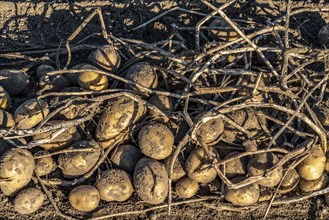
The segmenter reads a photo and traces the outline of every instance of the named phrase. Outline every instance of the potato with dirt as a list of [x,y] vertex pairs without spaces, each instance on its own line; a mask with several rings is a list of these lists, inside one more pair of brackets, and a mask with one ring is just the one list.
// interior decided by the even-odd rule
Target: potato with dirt
[[0,86],[1,86],[8,92],[10,96],[14,96],[18,95],[27,89],[28,85],[28,79],[27,74],[20,70],[8,69],[4,69],[0,70]]
[[74,188],[70,193],[68,198],[69,198],[70,205],[75,209],[82,212],[89,212],[97,208],[99,204],[100,200],[100,194],[98,190],[93,186],[89,185],[81,185],[79,186]]
[[5,181],[0,184],[1,189],[4,195],[9,196],[14,196],[22,189],[28,185],[31,180],[35,166],[34,159],[32,155],[28,150],[24,149],[16,148],[12,148],[3,154],[0,159],[0,178]]
[[180,198],[187,199],[192,197],[196,194],[199,189],[199,184],[195,181],[191,179],[188,177],[184,177],[184,178],[178,181],[175,186],[175,191],[178,197]]
[[40,157],[40,156],[46,155],[50,153],[47,151],[42,151],[42,150],[35,153],[34,157],[39,157],[41,158],[36,158],[35,161],[35,169],[34,171],[36,175],[40,176],[44,176],[49,174],[54,171],[57,167],[57,165],[56,163],[51,156]]
[[45,197],[45,196],[41,190],[36,188],[27,188],[18,193],[14,201],[14,210],[20,214],[30,214],[36,212],[43,204]]
[[111,161],[114,167],[116,167],[124,170],[130,173],[133,173],[134,171],[135,166],[142,156],[141,152],[138,148],[131,144],[123,144],[125,145],[120,145],[113,153],[111,157]]
[[296,188],[301,178],[300,177],[300,176],[296,170],[297,169],[293,169],[286,171],[287,173],[285,175],[284,179],[283,179],[279,189],[278,190],[279,193],[284,194],[289,192]]
[[122,202],[128,200],[131,196],[133,192],[133,188],[131,176],[125,171],[118,169],[109,169],[102,173],[97,179],[95,185],[97,189],[98,189],[100,193],[101,199],[109,202],[111,201],[115,201]]
[[113,46],[114,45],[105,45],[92,52],[89,56],[89,60],[93,65],[97,67],[108,71],[112,73],[116,73],[118,71],[121,61],[121,57]]
[[[108,80],[107,76],[96,72],[98,70],[97,68],[91,65],[87,64],[85,66],[84,64],[81,68],[83,71],[79,74],[78,83],[81,88],[85,90],[92,91],[98,91],[102,90],[107,89],[108,85]],[[92,71],[95,70],[97,70],[96,71]]]
[[8,112],[4,110],[1,110],[0,108],[0,128],[9,128],[15,125],[15,122],[13,116]]
[[6,110],[10,109],[11,105],[11,99],[7,91],[1,86],[0,87],[0,109]]
[[322,189],[328,186],[329,182],[329,177],[327,173],[323,173],[319,179],[313,180],[306,180],[302,178],[299,183],[299,188],[304,192],[310,192]]
[[215,144],[219,142],[221,136],[224,130],[224,124],[223,120],[219,117],[210,118],[210,119],[205,118],[201,118],[204,116],[204,113],[200,113],[195,119],[196,122],[200,119],[202,120],[199,124],[195,130],[195,135],[197,139],[202,139],[205,143],[206,144],[210,146]]
[[41,64],[37,69],[36,72],[39,78],[39,85],[41,88],[50,92],[58,92],[67,87],[70,86],[70,81],[64,76],[66,75],[51,75],[53,76],[47,75],[50,72],[55,71],[55,68],[49,65],[45,64]]
[[[173,182],[176,182],[183,178],[185,176],[186,176],[185,166],[185,162],[183,157],[180,153],[174,163],[173,168],[173,170],[172,177],[171,177]],[[165,163],[164,164],[169,175],[170,171],[170,165],[173,154],[172,154],[161,162]]]
[[321,46],[329,47],[329,24],[327,24],[323,26],[320,30],[318,34],[318,40]]
[[[168,114],[169,113],[173,110],[173,101],[170,97],[162,95],[152,95],[148,101],[148,102],[156,107],[161,111]],[[149,115],[155,119],[158,119],[163,117],[156,111],[152,109],[148,109],[148,111]]]
[[137,163],[134,171],[133,180],[133,184],[137,194],[143,201],[152,204],[158,204],[162,203],[166,199],[168,192],[168,174],[163,164],[153,159],[147,157],[143,157]]
[[133,64],[126,72],[126,74],[125,78],[134,82],[142,86],[147,88],[152,89],[156,88],[158,84],[158,77],[156,72],[153,66],[146,62],[141,62]]
[[[238,176],[242,176],[246,175],[248,171],[247,169],[248,161],[248,157],[241,157],[237,159],[234,159],[224,164],[221,168],[223,172],[226,176],[228,179],[232,179]],[[237,156],[241,153],[237,151],[233,151],[229,153],[224,157],[224,160],[232,158]]]
[[167,157],[171,154],[173,147],[174,141],[174,137],[171,131],[165,124],[157,123],[152,123],[147,125],[142,128],[141,129],[138,134],[138,143],[142,153],[147,156],[154,159],[159,160],[165,159]]
[[39,124],[49,113],[49,110],[47,102],[46,102],[42,99],[29,99],[18,107],[15,111],[14,114],[14,118],[17,125],[16,127],[19,129],[27,129],[32,128]]

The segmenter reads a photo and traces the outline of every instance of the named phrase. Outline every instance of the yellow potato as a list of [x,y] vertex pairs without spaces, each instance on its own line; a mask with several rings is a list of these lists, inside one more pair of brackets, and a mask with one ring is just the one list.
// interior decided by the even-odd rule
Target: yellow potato
[[[238,176],[244,176],[247,172],[248,157],[240,157],[242,158],[232,160],[232,161],[226,163],[224,167],[223,165],[222,167],[222,169],[223,171],[225,166],[225,172],[226,176],[226,177],[230,179],[234,178]],[[237,151],[233,151],[225,156],[224,160],[230,158],[231,158],[240,154],[241,153]]]
[[129,68],[126,73],[126,77],[125,78],[133,81],[145,87],[150,88],[152,89],[157,87],[158,83],[158,78],[157,74],[154,69],[155,68],[146,62],[138,62],[140,63],[136,63]]
[[12,115],[8,112],[4,110],[0,110],[0,128],[9,128],[15,125],[15,123]]
[[175,187],[175,191],[177,195],[179,198],[183,198],[185,199],[193,197],[199,189],[199,184],[193,180],[187,177],[185,177],[177,182]]
[[[218,117],[219,118],[214,118],[201,123],[200,125],[195,132],[196,132],[196,136],[197,136],[203,140],[207,145],[213,145],[219,142],[219,141],[224,129],[224,123],[222,119]],[[196,117],[195,121],[196,121],[204,115],[202,112],[201,114]]]
[[306,192],[310,192],[322,189],[328,186],[329,180],[329,178],[327,174],[325,173],[323,173],[321,177],[319,179],[313,180],[309,180],[301,179],[299,183],[299,187],[302,191]]
[[139,160],[142,156],[140,150],[133,145],[129,144],[124,144],[126,145],[120,145],[114,152],[111,157],[112,164],[116,167],[122,169],[131,173],[133,173],[135,166]]
[[28,78],[26,74],[22,71],[21,70],[7,69],[4,69],[0,70],[0,86],[1,86],[8,92],[10,96],[15,96],[21,93],[26,89],[27,89],[28,83]]
[[[65,73],[65,76],[70,82],[73,86],[79,86],[79,77],[80,73]],[[80,63],[82,64],[79,64],[71,68],[73,70],[79,70],[85,65],[89,65],[85,63]]]
[[[185,176],[186,176],[186,174],[183,157],[182,154],[179,154],[179,155],[175,161],[173,168],[173,170],[172,177],[171,177],[173,182],[176,182],[181,179]],[[165,166],[168,173],[169,175],[170,167],[170,162],[173,154],[170,155],[170,156],[163,160],[163,162]]]
[[296,170],[297,169],[293,169],[289,171],[288,172],[283,180],[279,189],[278,192],[282,194],[287,193],[291,191],[298,185],[300,178],[300,176]]
[[107,89],[108,85],[108,79],[106,75],[103,75],[96,72],[92,70],[98,70],[97,69],[97,68],[93,66],[87,64],[83,66],[82,65],[81,69],[93,69],[88,71],[84,71],[80,73],[78,81],[80,87],[85,90],[93,90],[97,91]]
[[[36,175],[40,176],[44,176],[49,174],[54,171],[57,167],[57,165],[55,161],[53,160],[51,156],[46,156],[48,157],[44,157],[36,159],[35,160],[35,169],[34,171]],[[35,155],[35,156],[39,156],[43,155],[48,154],[48,151],[38,151]]]
[[105,45],[107,46],[103,46],[98,49],[90,54],[89,59],[89,60],[93,65],[111,72],[112,73],[116,73],[120,65],[121,59],[118,53],[113,46],[109,45]]
[[69,201],[72,207],[79,211],[86,212],[92,211],[93,210],[97,208],[100,201],[100,194],[98,190],[93,186],[89,185],[80,185],[72,190],[69,195]]
[[[171,98],[167,96],[159,95],[154,95],[147,101],[156,107],[160,110],[165,113],[170,113],[173,109],[173,104]],[[148,109],[148,113],[154,118],[156,119],[158,118],[162,118],[162,116],[154,110],[150,109]]]
[[40,189],[34,188],[28,188],[18,193],[14,201],[14,210],[20,214],[30,214],[38,210],[42,205],[44,201],[45,197],[43,193]]
[[0,109],[7,110],[11,107],[11,99],[7,91],[1,86],[0,87]]

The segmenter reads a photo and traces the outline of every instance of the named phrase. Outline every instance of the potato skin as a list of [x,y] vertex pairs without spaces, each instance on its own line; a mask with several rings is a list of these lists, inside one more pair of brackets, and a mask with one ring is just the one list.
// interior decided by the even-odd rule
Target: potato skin
[[167,157],[171,154],[174,142],[174,136],[171,131],[166,125],[159,123],[152,123],[143,127],[140,131],[138,135],[138,143],[142,153],[147,156],[154,159],[159,160],[165,159]]
[[102,69],[104,69],[111,72],[112,73],[116,73],[119,67],[121,62],[121,58],[118,53],[114,48],[114,47],[110,45],[106,45],[101,47],[89,55],[89,60],[93,65]]
[[321,46],[322,45],[326,47],[329,47],[329,24],[327,24],[321,28],[318,34],[318,40]]
[[10,96],[15,96],[19,94],[25,90],[27,88],[28,84],[28,80],[27,76],[24,72],[20,70],[8,69],[4,69],[0,70],[0,86],[1,86],[8,92]]
[[189,178],[190,177],[185,177],[177,182],[175,187],[175,191],[178,197],[181,198],[185,199],[193,197],[199,189],[199,184],[195,181]]
[[287,193],[291,191],[298,185],[300,178],[300,176],[296,170],[297,169],[294,169],[287,171],[288,172],[285,176],[278,191],[278,192],[282,194]]
[[[183,157],[180,153],[174,164],[173,170],[172,177],[171,176],[173,182],[176,182],[183,178],[186,174],[184,162]],[[173,154],[171,154],[171,155],[162,161],[163,162],[168,173],[169,176],[170,172],[170,162]]]
[[70,205],[78,211],[87,212],[91,211],[97,208],[100,201],[100,194],[98,190],[93,186],[89,185],[80,185],[72,190],[69,195],[69,199]]
[[[106,75],[103,75],[98,73],[94,71],[84,71],[80,73],[78,80],[79,85],[82,89],[87,90],[93,90],[97,91],[107,89],[108,85],[108,80]],[[87,64],[83,66],[82,65],[81,69],[92,69],[97,70],[97,68],[93,66]]]
[[297,170],[301,177],[306,180],[315,180],[320,178],[323,173],[325,169],[326,158],[322,148],[320,144],[316,144],[309,152],[309,155],[297,166]]
[[[238,176],[244,176],[247,172],[248,157],[243,157],[242,158],[236,159],[226,163],[225,166],[225,173],[227,178],[230,179],[234,178]],[[226,155],[224,159],[226,159],[231,158],[240,154],[241,153],[237,151],[233,151]],[[224,165],[222,168],[223,168],[224,171]]]
[[28,188],[18,193],[14,201],[14,210],[20,214],[30,214],[38,210],[42,205],[44,201],[45,197],[43,193],[40,189],[34,188]]
[[55,68],[49,65],[45,64],[42,64],[38,66],[36,70],[36,72],[39,78],[41,78],[45,76],[48,72],[55,71]]
[[[53,160],[51,156],[46,156],[48,157],[44,157],[36,159],[35,160],[35,174],[39,176],[44,176],[49,174],[54,171],[57,167],[57,165],[55,161]],[[35,155],[35,156],[39,156],[43,155],[48,154],[48,151],[38,151]]]
[[13,116],[8,112],[4,110],[1,110],[0,108],[0,128],[9,128],[15,125],[15,122]]
[[118,168],[122,169],[128,172],[133,173],[134,171],[134,169],[137,163],[142,156],[140,150],[133,145],[129,144],[124,144],[126,145],[120,145],[111,156],[111,160],[114,166]]
[[11,107],[11,99],[7,91],[1,86],[0,87],[0,109],[7,110]]
[[37,102],[37,99],[29,99],[18,107],[15,111],[14,114],[14,118],[18,129],[27,129],[32,128],[38,124],[49,114],[49,110],[48,105],[44,100],[40,99]]
[[142,157],[136,165],[134,172],[133,178],[133,182],[137,195],[144,201],[150,204],[158,204],[162,203],[166,199],[168,192],[168,175],[166,170],[163,164],[153,159],[146,157]]
[[145,87],[150,88],[152,89],[157,87],[158,83],[158,77],[154,69],[149,63],[145,62],[138,62],[140,63],[136,63],[129,68],[126,73],[126,79],[131,80]]
[[100,176],[96,181],[95,185],[98,190],[99,190],[100,194],[102,200],[109,201],[118,201],[120,202],[128,200],[131,196],[133,192],[133,188],[132,181],[130,175],[126,172],[122,170],[118,169],[109,169],[102,173]]
[[[214,118],[209,120],[205,122],[202,122],[199,127],[195,130],[197,136],[203,140],[207,145],[213,145],[219,142],[220,138],[224,130],[224,123],[222,119],[218,117],[219,118]],[[204,115],[204,113],[202,113],[198,115],[195,120],[196,121]]]
[[299,183],[299,187],[302,191],[306,192],[310,192],[322,189],[328,186],[329,182],[329,178],[328,174],[325,173],[324,172],[320,178],[315,180],[311,180],[309,181],[302,178]]
[[33,172],[35,165],[34,159],[32,155],[28,150],[24,149],[17,148],[13,148],[6,152],[1,156],[0,161],[0,178],[3,179],[9,178],[11,179],[0,185],[2,191],[4,195],[10,196],[14,196],[29,183],[32,177]]

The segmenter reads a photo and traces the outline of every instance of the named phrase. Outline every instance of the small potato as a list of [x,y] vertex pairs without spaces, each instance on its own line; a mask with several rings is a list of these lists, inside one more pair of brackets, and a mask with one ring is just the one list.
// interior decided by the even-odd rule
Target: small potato
[[[222,119],[218,117],[218,118],[211,119],[204,122],[202,121],[200,125],[201,126],[198,126],[195,132],[196,132],[196,136],[200,138],[208,145],[213,145],[219,142],[219,141],[224,129],[224,123]],[[204,115],[202,112],[200,115],[196,117],[196,121]]]
[[26,89],[27,89],[28,84],[28,80],[27,76],[24,72],[20,70],[8,69],[4,69],[0,70],[0,86],[1,86],[8,92],[10,96],[15,96],[21,93]]
[[[256,176],[261,175],[267,170],[271,168],[277,163],[278,163],[279,159],[275,154],[271,153],[261,153],[252,157],[249,161],[248,166],[248,170],[251,176]],[[276,168],[273,172],[263,179],[257,182],[259,185],[267,187],[273,187],[279,184],[283,174],[283,169],[280,165],[280,167]]]
[[100,176],[96,181],[95,185],[98,190],[99,190],[100,194],[102,200],[109,201],[118,201],[120,202],[128,200],[131,196],[133,192],[133,187],[131,177],[128,173],[122,170],[118,169],[109,169],[100,175]]
[[37,100],[38,99],[29,99],[18,107],[15,111],[14,114],[14,118],[18,129],[27,129],[32,128],[38,124],[49,114],[49,110],[47,102],[41,99]]
[[[210,36],[215,40],[227,41],[228,42],[236,40],[239,36],[237,32],[233,30],[229,24],[222,18],[216,18],[218,19],[214,19],[210,24],[209,27],[214,28],[224,28],[222,29],[214,29],[210,31]],[[228,28],[229,28],[229,30],[225,29]]]
[[208,183],[212,181],[216,178],[217,174],[216,170],[211,166],[212,161],[209,158],[203,148],[199,147],[196,147],[190,154],[186,161],[185,165],[185,169],[187,173],[188,177],[189,177],[193,180],[199,183]]
[[118,53],[112,45],[105,45],[107,46],[103,46],[98,49],[90,54],[89,59],[89,60],[93,65],[111,72],[112,73],[116,73],[120,65],[121,61],[121,59]]
[[49,65],[45,64],[41,64],[41,65],[37,67],[36,72],[39,78],[45,77],[44,76],[48,73],[56,70],[55,69],[55,68]]
[[78,211],[87,212],[91,211],[97,208],[100,201],[100,194],[98,190],[93,186],[89,185],[80,185],[72,190],[69,195],[69,199],[70,205]]
[[287,171],[288,172],[285,176],[278,191],[278,192],[282,194],[287,193],[291,191],[298,185],[300,178],[300,176],[296,170],[297,169],[294,169]]
[[193,197],[199,189],[199,184],[193,180],[187,177],[185,177],[177,182],[175,187],[175,191],[178,197],[180,198],[187,199]]
[[[79,79],[80,73],[71,73],[69,72],[64,74],[66,78],[70,81],[70,84],[74,86],[79,86]],[[85,65],[90,65],[86,63],[81,63],[83,64],[79,64],[71,68],[73,70],[79,70]]]
[[[238,159],[235,159],[226,163],[226,164],[222,167],[223,171],[225,166],[225,172],[227,178],[230,179],[234,178],[238,176],[242,176],[246,175],[247,171],[248,158],[246,157],[242,157]],[[240,154],[240,152],[236,151],[234,151],[226,155],[224,159],[226,159],[234,157]]]
[[309,180],[301,179],[299,183],[299,187],[302,191],[306,192],[310,192],[322,189],[328,186],[329,182],[329,178],[327,174],[326,173],[322,173],[324,174],[318,179],[314,180],[307,181]]
[[90,70],[81,72],[79,76],[78,82],[80,87],[85,90],[93,90],[98,91],[102,90],[107,89],[108,85],[108,79],[106,75],[103,75],[91,70],[97,70],[97,68],[93,66],[87,64],[83,66],[82,65],[81,69],[92,69]]
[[[260,192],[258,184],[254,183],[237,189],[230,189],[226,188],[224,193],[225,195],[225,199],[230,202],[234,205],[241,206],[251,205],[256,204],[260,196]],[[233,183],[238,183],[244,180],[244,177],[237,177],[233,179],[232,180]]]
[[140,131],[138,135],[138,143],[142,153],[147,156],[157,160],[161,160],[166,158],[167,157],[171,154],[174,142],[174,137],[171,131],[166,125],[159,123],[152,123],[143,127]]
[[[59,150],[64,148],[80,140],[81,140],[81,136],[76,127],[75,128],[74,126],[69,128],[63,132],[53,139],[51,140],[46,143],[40,144],[39,146],[45,149],[50,151]],[[44,139],[51,137],[54,133],[58,132],[58,130],[53,130],[39,134],[33,136],[33,140],[36,141]],[[61,122],[59,121],[50,121],[45,125],[50,126]]]
[[12,115],[8,112],[4,110],[0,110],[0,128],[9,128],[15,125],[15,123]]
[[126,79],[131,80],[147,88],[148,88],[152,89],[157,87],[158,83],[158,77],[154,69],[151,65],[146,62],[138,62],[140,63],[136,63],[129,68],[126,73]]
[[299,174],[303,179],[308,180],[315,180],[320,178],[323,173],[325,169],[326,158],[322,148],[320,144],[317,144],[309,151],[309,155],[297,166],[297,170]]
[[[57,167],[57,165],[55,161],[53,160],[51,156],[46,156],[48,157],[44,157],[35,159],[35,169],[34,171],[36,175],[40,176],[44,176],[49,174],[54,171]],[[48,151],[39,151],[35,154],[35,158],[37,156],[40,156],[48,154]]]
[[[180,153],[178,157],[175,161],[173,169],[172,177],[171,177],[173,182],[176,182],[185,176],[186,176],[186,174],[183,157]],[[163,160],[163,162],[165,166],[168,173],[169,175],[170,173],[170,162],[173,154],[170,155],[170,156]]]
[[131,173],[135,172],[134,171],[134,169],[137,163],[142,156],[140,150],[133,145],[129,144],[124,144],[126,145],[122,145],[117,148],[112,155],[111,160],[114,166],[118,168],[122,169]]
[[[90,152],[74,152],[63,154],[60,155],[58,159],[58,166],[62,171],[63,175],[68,178],[73,178],[81,176],[91,170],[98,160],[100,156],[100,149],[98,148],[94,148],[94,151]],[[76,149],[93,148],[93,145],[88,141],[81,141],[76,143],[71,146],[72,149]]]
[[326,47],[329,47],[329,24],[327,24],[321,28],[318,34],[318,40],[321,46],[322,45]]
[[11,99],[7,91],[1,86],[0,87],[0,109],[7,110],[11,107]]
[[1,189],[4,195],[9,196],[14,196],[22,189],[27,185],[28,185],[32,177],[33,171],[35,167],[34,159],[32,155],[28,150],[24,149],[17,148],[13,148],[3,154],[0,159],[0,178],[7,181],[0,184]]
[[133,179],[133,183],[136,190],[137,195],[144,201],[150,204],[158,204],[162,203],[166,199],[168,192],[168,175],[166,170],[163,164],[151,158],[143,157],[136,165],[134,172]]
[[40,189],[34,188],[28,188],[18,193],[14,201],[14,210],[20,214],[30,214],[38,210],[42,205],[44,201],[45,197],[43,193]]

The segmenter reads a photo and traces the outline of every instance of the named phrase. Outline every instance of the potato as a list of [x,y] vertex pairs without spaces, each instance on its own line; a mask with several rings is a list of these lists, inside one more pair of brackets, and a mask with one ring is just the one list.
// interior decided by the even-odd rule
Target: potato
[[186,161],[185,165],[185,169],[187,173],[188,177],[189,177],[193,180],[199,183],[208,183],[212,181],[216,178],[217,174],[216,170],[211,166],[212,160],[210,160],[203,148],[200,147],[196,147],[190,154]]
[[7,91],[1,86],[0,87],[0,109],[7,110],[11,107],[11,99]]
[[[173,169],[172,177],[171,177],[173,182],[176,182],[185,176],[186,176],[186,170],[185,172],[184,162],[182,154],[179,154],[179,155],[175,161]],[[165,166],[168,173],[169,175],[170,173],[170,162],[173,154],[170,155],[170,156],[163,160],[163,162]]]
[[10,96],[15,96],[21,93],[26,89],[27,89],[28,84],[28,80],[27,76],[24,72],[20,70],[8,69],[4,69],[0,70],[0,86],[1,86],[8,92]]
[[[264,174],[264,172],[271,168],[277,163],[278,163],[279,159],[275,154],[271,153],[261,153],[254,156],[249,160],[248,167],[248,171],[251,176],[255,176]],[[259,185],[267,187],[273,187],[279,184],[280,181],[283,175],[283,167],[279,166],[270,174],[261,180],[257,182]]]
[[[242,158],[232,160],[232,161],[226,163],[224,167],[223,165],[222,168],[223,171],[225,166],[225,168],[225,173],[227,178],[230,179],[234,178],[238,176],[244,176],[247,172],[248,157],[240,157]],[[241,153],[237,151],[233,151],[226,155],[224,159],[226,159],[231,158],[240,154]]]
[[108,79],[106,75],[103,75],[96,72],[92,70],[98,70],[97,69],[97,68],[88,64],[85,65],[80,68],[83,69],[93,69],[88,71],[84,71],[80,73],[78,81],[80,87],[84,89],[85,90],[95,90],[97,91],[107,89],[108,85]]
[[[213,145],[219,142],[221,134],[223,133],[224,127],[224,123],[222,119],[218,117],[218,118],[211,119],[204,122],[203,120],[202,122],[198,128],[196,128],[196,136],[200,138],[208,145]],[[204,114],[202,113],[196,117],[195,121],[198,121]]]
[[99,190],[100,194],[102,200],[109,201],[118,201],[120,202],[128,200],[131,196],[133,192],[133,187],[131,177],[128,173],[122,170],[118,169],[109,169],[101,174],[99,178],[97,178],[95,185],[98,190]]
[[[55,161],[53,160],[51,156],[46,156],[48,157],[44,157],[36,159],[35,160],[35,169],[34,171],[36,175],[40,176],[44,176],[49,174],[54,171],[57,167],[57,165]],[[48,154],[48,151],[38,151],[35,155],[35,156],[39,156]]]
[[[150,103],[155,106],[160,110],[165,113],[170,113],[173,109],[173,104],[171,98],[167,96],[161,95],[154,95],[147,101]],[[160,116],[156,111],[149,109],[148,108],[148,113],[153,117],[157,119],[157,118],[161,118],[161,114]]]
[[116,149],[112,155],[111,159],[113,166],[122,169],[131,173],[135,172],[134,171],[134,169],[137,163],[142,156],[140,150],[133,145],[129,144],[124,144],[126,145],[121,145]]
[[[81,102],[74,102],[67,107],[59,112],[57,116],[58,116],[59,119],[75,119],[84,115],[84,111],[86,108],[88,104],[89,103]],[[84,90],[79,87],[67,87],[61,90],[62,93],[73,92],[84,92],[82,91]],[[60,96],[55,100],[58,102],[62,102],[66,100],[71,98],[73,96],[68,95],[66,96]]]
[[146,62],[138,62],[140,63],[136,63],[133,65],[127,70],[125,78],[129,80],[131,80],[145,87],[152,89],[157,87],[158,83],[158,77],[154,69],[151,65]]
[[15,125],[15,123],[12,115],[8,112],[4,110],[0,110],[0,128],[9,128]]
[[327,174],[325,173],[323,173],[319,179],[313,180],[309,180],[309,181],[302,178],[299,183],[299,187],[302,191],[306,192],[310,192],[322,189],[328,186],[329,180],[329,178]]
[[[66,73],[64,74],[65,76],[70,82],[73,86],[79,86],[79,79],[80,73]],[[82,63],[80,64],[79,64],[71,68],[73,70],[79,70],[85,65],[90,65],[86,63]]]
[[49,92],[58,92],[67,87],[70,86],[70,82],[64,75],[60,75],[52,76],[44,75],[46,76],[41,77],[39,81],[39,86],[44,89],[45,89]]
[[300,178],[300,176],[296,170],[297,169],[294,169],[287,171],[288,172],[283,180],[279,189],[278,192],[282,194],[287,193],[291,191],[298,185]]
[[97,208],[100,201],[100,194],[98,190],[93,186],[89,185],[80,185],[72,190],[69,195],[69,199],[70,205],[78,211],[87,212],[91,211]]
[[6,180],[5,182],[0,184],[1,189],[4,195],[9,196],[14,196],[22,189],[27,185],[28,185],[32,177],[33,171],[35,167],[34,159],[32,155],[28,150],[24,149],[17,148],[13,148],[6,152],[1,156],[0,161],[0,178]]
[[[260,192],[258,184],[254,183],[237,189],[230,189],[226,187],[224,194],[225,194],[225,199],[230,202],[234,205],[241,206],[251,205],[256,204],[260,196]],[[233,179],[232,178],[232,182],[236,184],[244,180],[244,177],[237,177]]]
[[[90,171],[97,162],[100,156],[100,149],[95,147],[93,152],[70,152],[72,153],[61,154],[58,159],[58,166],[62,171],[63,175],[68,178],[73,178],[81,176]],[[74,149],[92,148],[94,146],[88,141],[81,141],[72,145],[71,148]]]
[[163,164],[151,158],[144,157],[138,161],[135,168],[133,178],[133,184],[136,190],[137,195],[144,201],[150,204],[158,204],[162,203],[166,199],[168,192],[168,175],[166,170]]
[[199,184],[193,180],[188,177],[185,177],[177,182],[175,187],[175,191],[178,197],[180,198],[187,199],[193,197],[199,189]]
[[14,114],[14,118],[18,129],[27,129],[32,128],[37,125],[49,114],[49,110],[47,102],[41,99],[37,100],[38,99],[29,99],[18,107],[15,111]]
[[157,160],[161,160],[166,158],[167,157],[171,154],[174,142],[174,137],[171,131],[166,125],[159,123],[152,123],[145,126],[139,131],[138,138],[138,143],[142,153],[147,156]]
[[125,132],[118,135],[118,136],[113,139],[111,139],[103,141],[98,141],[99,146],[100,146],[104,149],[106,149],[113,145],[115,143],[126,144],[130,142],[131,141],[131,137],[129,133],[127,132]]
[[[223,27],[223,29],[222,30],[218,29],[216,30],[214,29],[209,32],[210,36],[215,40],[228,41],[232,41],[236,40],[239,36],[237,32],[231,28],[231,26],[222,18],[216,18],[210,23],[209,27],[215,28],[213,27],[219,28]],[[224,28],[229,28],[232,30],[227,30]]]
[[139,104],[131,99],[126,97],[122,96],[120,97],[114,98],[109,101],[106,107],[106,109],[103,113],[99,121],[96,131],[96,137],[98,141],[103,141],[112,139],[116,137],[125,131],[131,125],[144,115],[146,110],[144,106]]
[[[81,140],[81,136],[76,127],[72,126],[53,139],[49,141],[46,143],[40,144],[39,146],[45,149],[50,151],[59,150],[64,148],[80,140]],[[33,136],[33,140],[36,141],[48,138],[52,135],[58,131],[59,130],[52,130],[50,131],[38,134]],[[50,126],[61,122],[59,121],[50,121],[45,125]]]
[[321,28],[318,34],[318,40],[321,46],[322,45],[326,47],[329,47],[329,24],[327,24]]
[[36,70],[36,72],[39,78],[41,78],[45,76],[46,74],[47,76],[47,73],[54,71],[55,71],[55,68],[49,65],[45,64],[42,64],[38,66]]
[[14,210],[20,214],[30,214],[38,210],[42,205],[44,201],[45,197],[43,193],[40,189],[34,188],[28,188],[18,193],[14,201]]
[[118,53],[112,45],[105,45],[107,46],[103,46],[98,49],[90,54],[89,59],[89,60],[93,65],[111,72],[112,73],[116,73],[120,65],[121,61],[121,59]]
[[297,166],[297,170],[299,174],[303,179],[308,180],[315,180],[320,178],[323,173],[325,169],[326,158],[322,148],[320,144],[317,144],[309,151],[309,155]]

